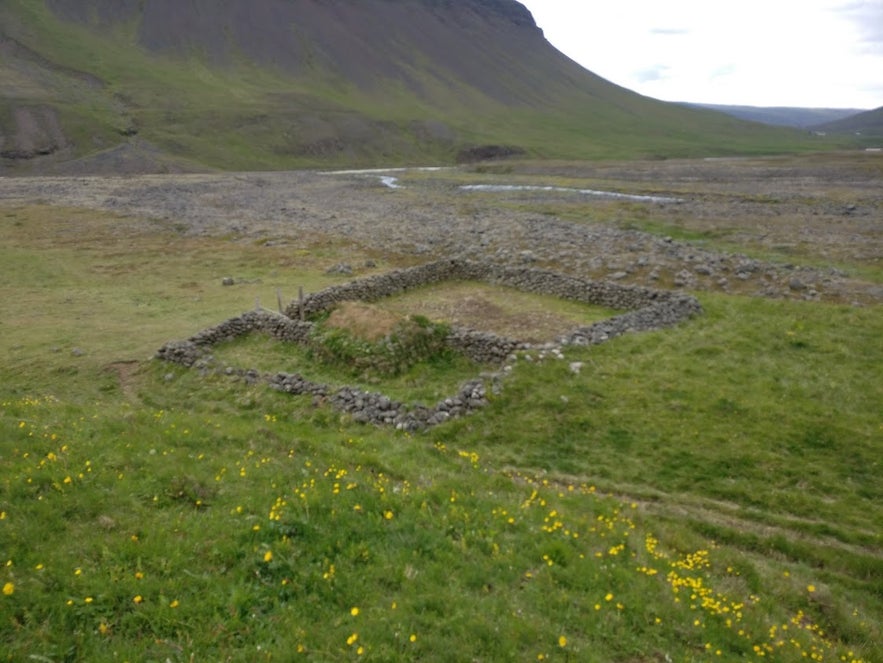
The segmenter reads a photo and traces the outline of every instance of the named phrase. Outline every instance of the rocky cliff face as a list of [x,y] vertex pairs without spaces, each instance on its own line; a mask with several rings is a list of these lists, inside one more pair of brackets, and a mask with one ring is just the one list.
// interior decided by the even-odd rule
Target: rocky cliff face
[[502,21],[507,21],[520,27],[531,28],[537,28],[531,12],[522,4],[513,0],[418,0],[431,7],[441,7],[447,12],[469,10],[484,14]]

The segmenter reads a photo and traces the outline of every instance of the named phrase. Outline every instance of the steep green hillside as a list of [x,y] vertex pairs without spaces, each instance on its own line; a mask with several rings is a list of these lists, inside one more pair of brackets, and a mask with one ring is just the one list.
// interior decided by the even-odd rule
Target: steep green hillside
[[696,104],[687,103],[684,105],[718,111],[741,119],[773,125],[806,128],[825,123],[838,121],[862,113],[863,109],[829,108],[777,107],[765,107],[738,105]]
[[625,90],[586,71],[550,46],[524,6],[512,0],[472,0],[455,3],[425,0],[326,3],[232,0],[221,5],[203,0],[183,4],[163,0],[127,1],[93,0],[9,0],[0,7],[0,148],[4,164],[52,164],[116,148],[81,166],[93,169],[121,168],[128,156],[152,169],[190,167],[180,158],[220,168],[280,168],[311,164],[451,161],[466,147],[488,144],[512,145],[538,156],[582,158],[773,152],[824,148],[830,142],[796,132],[751,124],[718,114],[655,101]]
[[857,136],[860,142],[868,142],[862,139],[875,139],[874,146],[880,147],[880,141],[883,137],[883,107],[851,116],[838,121],[828,123],[818,126],[818,129],[832,132],[849,133]]

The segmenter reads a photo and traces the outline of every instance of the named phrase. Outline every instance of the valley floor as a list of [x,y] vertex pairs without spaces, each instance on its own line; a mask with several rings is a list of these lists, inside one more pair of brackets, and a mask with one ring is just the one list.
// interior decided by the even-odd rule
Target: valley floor
[[[413,263],[451,257],[548,267],[585,276],[641,284],[767,296],[858,303],[883,302],[883,288],[878,284],[883,252],[883,193],[883,157],[857,153],[840,155],[609,163],[503,163],[468,168],[326,173],[308,171],[107,177],[44,177],[0,179],[0,201],[7,205],[50,204],[100,210],[163,221],[185,236],[219,236],[278,244],[311,237],[346,243]],[[568,189],[586,188],[636,196],[662,197],[662,203],[582,194]],[[523,185],[527,190],[489,191],[462,188],[477,185]]]
[[[879,374],[883,353],[883,155],[845,153],[799,157],[606,163],[504,161],[450,169],[344,173],[284,172],[0,178],[0,535],[0,660],[68,661],[574,661],[630,663],[756,660],[868,663],[883,660],[883,393]],[[302,372],[307,380],[380,392],[403,401],[437,402],[477,375],[498,381],[479,410],[419,433],[361,424],[321,397],[283,394],[242,373],[184,368],[154,359],[158,348],[257,306],[269,309],[351,279],[448,257],[526,265],[622,283],[687,290],[701,302],[704,313],[667,330],[626,334],[601,345],[519,352],[502,367],[477,366],[462,356],[439,355],[394,375],[358,372],[357,360],[327,358],[256,334],[214,346],[216,365]],[[530,338],[612,312],[511,289],[459,282],[419,290],[353,312],[342,332],[415,313]],[[330,333],[325,347],[348,350],[349,336]],[[579,193],[571,188],[652,197],[647,200]],[[525,189],[463,189],[474,184]]]

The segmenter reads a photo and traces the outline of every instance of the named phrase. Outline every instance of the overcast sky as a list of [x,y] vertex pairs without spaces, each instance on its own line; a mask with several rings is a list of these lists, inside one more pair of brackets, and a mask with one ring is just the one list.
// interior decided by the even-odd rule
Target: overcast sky
[[883,106],[883,0],[519,0],[530,9],[548,39],[557,48],[588,69],[610,81],[649,96],[664,100],[743,105],[848,108],[872,109]]

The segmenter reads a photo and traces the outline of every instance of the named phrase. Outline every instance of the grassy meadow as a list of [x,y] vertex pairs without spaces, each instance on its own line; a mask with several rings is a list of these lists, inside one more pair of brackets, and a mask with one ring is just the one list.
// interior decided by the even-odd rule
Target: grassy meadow
[[[289,298],[344,279],[323,273],[328,264],[376,257],[385,268],[396,261],[317,237],[283,244],[184,236],[171,224],[84,210],[0,206],[0,642],[0,660],[19,661],[573,661],[632,663],[754,660],[883,661],[883,388],[883,310],[698,293],[706,314],[674,329],[620,338],[599,347],[565,349],[565,360],[523,355],[484,411],[416,435],[355,424],[322,402],[150,360],[157,347],[261,304],[275,309],[277,289]],[[335,384],[348,380],[342,367],[314,367],[302,353],[253,337],[218,349],[218,356],[236,365],[301,371],[308,378]],[[365,387],[432,400],[488,368],[452,360]],[[573,315],[566,305],[548,300],[555,315]],[[502,306],[507,294],[482,293]]]

